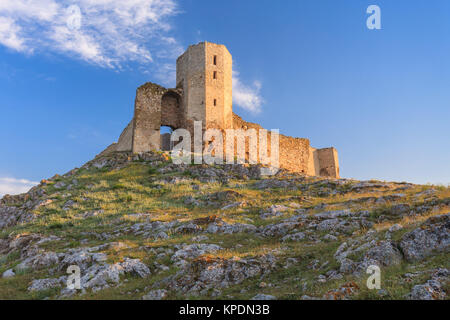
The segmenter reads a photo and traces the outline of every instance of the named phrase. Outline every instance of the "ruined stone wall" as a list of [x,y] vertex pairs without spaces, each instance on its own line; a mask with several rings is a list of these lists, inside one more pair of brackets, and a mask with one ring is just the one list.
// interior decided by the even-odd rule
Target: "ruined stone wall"
[[[168,126],[174,129],[185,127],[184,114],[184,110],[182,100],[182,89],[168,89],[153,83],[148,82],[137,89],[135,101],[135,109],[132,126],[122,134],[125,138],[119,140],[117,148],[121,149],[116,151],[126,151],[130,150],[137,153],[161,149],[161,143],[160,130],[161,126]],[[132,140],[130,149],[128,143],[130,134],[129,131],[132,131]]]
[[134,121],[132,120],[123,131],[119,138],[119,139],[116,146],[115,147],[115,151],[120,151],[118,152],[127,151],[131,151],[132,149],[133,134],[134,126]]
[[[138,88],[136,99],[135,117],[121,134],[118,143],[111,145],[107,150],[108,152],[121,151],[131,151],[138,153],[153,150],[170,150],[170,134],[160,135],[160,125],[167,125],[173,128],[188,128],[181,118],[182,110],[179,104],[182,95],[172,89],[166,89],[150,82]],[[339,177],[339,168],[337,150],[333,148],[316,149],[311,147],[308,139],[291,137],[279,134],[279,166],[290,171],[304,173],[309,175]],[[259,124],[247,122],[237,115],[233,113],[233,128],[244,130],[256,129],[256,144],[257,162],[261,162],[259,152],[259,130],[263,129]],[[269,158],[271,151],[271,133],[267,131],[267,150]],[[244,158],[248,162],[250,153],[249,144],[249,138],[247,138]],[[224,148],[227,140],[226,130],[221,128],[224,140]],[[237,139],[234,143],[234,153],[237,157]]]
[[320,170],[318,175],[322,176],[339,177],[339,167],[337,150],[332,147],[329,148],[317,149],[318,158]]
[[310,174],[308,171],[309,154],[309,150],[310,144],[309,139],[303,138],[298,138],[282,135],[280,135],[280,144],[279,148],[280,156],[280,167],[291,171],[304,173],[306,174]]
[[156,84],[150,83],[146,83],[137,89],[135,101],[135,104],[133,132],[132,151],[136,153],[146,152],[152,150],[160,150],[161,105],[162,97],[167,91],[166,89]]
[[[280,167],[294,172],[301,172],[307,174],[310,172],[309,164],[310,150],[310,144],[308,139],[291,137],[280,134],[279,137],[279,163]],[[233,115],[234,125],[234,129],[244,129],[242,130],[254,129],[258,132],[262,127],[257,124],[244,121],[242,118],[235,114]],[[267,147],[270,155],[271,149],[270,145],[271,139],[270,131],[268,135]],[[259,151],[259,144],[258,146],[258,153]],[[259,155],[258,160],[259,162]]]
[[317,149],[310,146],[309,151],[308,170],[308,174],[311,175],[318,176],[320,172],[320,166]]

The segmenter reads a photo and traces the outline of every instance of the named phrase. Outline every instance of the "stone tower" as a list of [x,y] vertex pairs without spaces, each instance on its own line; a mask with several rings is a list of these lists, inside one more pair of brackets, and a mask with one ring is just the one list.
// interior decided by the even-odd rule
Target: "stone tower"
[[182,98],[182,104],[184,108],[185,125],[191,130],[194,121],[202,121],[204,129],[211,128],[224,129],[233,128],[232,97],[232,56],[224,45],[216,44],[207,42],[203,42],[196,45],[192,45],[177,59],[176,78],[177,88],[181,88],[183,93]]

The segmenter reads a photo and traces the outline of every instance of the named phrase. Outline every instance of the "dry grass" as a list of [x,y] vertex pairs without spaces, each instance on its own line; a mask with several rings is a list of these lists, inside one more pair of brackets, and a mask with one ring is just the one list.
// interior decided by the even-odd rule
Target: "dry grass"
[[[35,233],[60,236],[62,240],[50,242],[42,246],[45,250],[59,252],[75,247],[97,245],[113,241],[122,243],[120,247],[116,245],[104,250],[110,263],[121,261],[126,257],[140,259],[151,267],[155,260],[155,255],[150,253],[150,249],[171,248],[175,245],[190,243],[195,235],[181,235],[169,234],[169,240],[154,239],[128,234],[123,234],[110,240],[101,240],[91,234],[110,233],[139,222],[158,221],[189,221],[199,218],[215,215],[228,223],[251,223],[257,226],[262,226],[282,220],[297,214],[295,207],[290,207],[293,202],[308,210],[308,214],[349,208],[353,211],[367,210],[371,212],[370,220],[375,223],[373,227],[381,236],[392,225],[398,223],[404,226],[403,232],[410,230],[432,216],[449,212],[449,208],[444,206],[417,216],[389,220],[380,223],[376,219],[382,211],[397,203],[420,205],[427,201],[425,196],[416,197],[417,193],[432,189],[436,190],[434,197],[437,201],[450,197],[450,188],[443,186],[417,186],[401,191],[395,190],[399,185],[370,192],[350,192],[350,188],[356,181],[343,186],[331,187],[324,183],[313,184],[321,178],[310,177],[298,185],[298,190],[282,189],[258,190],[253,187],[254,181],[231,180],[227,186],[216,183],[201,183],[196,179],[175,184],[163,183],[161,179],[171,174],[158,174],[154,168],[142,163],[135,163],[119,170],[82,170],[74,177],[64,180],[68,185],[75,177],[79,183],[70,190],[56,188],[52,182],[45,188],[53,202],[36,210],[37,219],[30,223],[16,226],[2,231],[2,237],[24,233]],[[249,279],[238,285],[225,289],[218,298],[225,298],[229,295],[238,298],[247,299],[262,291],[286,299],[299,299],[302,295],[321,296],[331,289],[335,289],[349,281],[355,281],[361,289],[356,298],[372,299],[380,297],[364,288],[363,281],[348,277],[323,283],[317,282],[317,276],[339,267],[333,256],[340,243],[349,238],[356,237],[367,229],[348,237],[342,236],[336,241],[318,243],[307,239],[299,242],[280,242],[280,238],[265,238],[250,234],[208,234],[206,242],[220,245],[224,249],[209,256],[226,259],[251,257],[271,253],[277,256],[278,268],[263,280],[274,285],[261,289],[260,279]],[[120,287],[74,297],[84,299],[139,299],[152,284],[178,271],[167,257],[166,262],[170,269],[165,272],[154,274],[146,280],[128,276]],[[11,279],[0,279],[0,299],[57,297],[57,291],[30,293],[26,289],[32,279],[48,277],[47,270],[19,274]],[[401,298],[412,286],[402,283],[401,275],[416,267],[405,263],[398,267],[383,270],[389,299]],[[239,193],[239,201],[244,200],[243,205],[226,210],[219,209],[227,202],[207,205],[208,194],[231,189]],[[260,213],[274,204],[281,204],[291,208],[281,217],[261,220]],[[406,194],[404,198],[382,204],[365,203],[364,198],[385,196],[399,192]],[[440,265],[448,265],[448,255],[439,255],[416,268],[425,270]],[[0,273],[21,262],[18,254],[6,257],[0,255]],[[190,195],[201,202],[200,206],[186,205],[183,200]],[[313,260],[319,260],[320,264],[329,263],[319,270],[313,270],[309,266]],[[287,258],[295,258],[299,262],[284,269]],[[69,199],[75,202],[73,206],[63,209]],[[194,184],[201,186],[200,190],[193,189]],[[331,193],[333,187],[340,192]],[[191,178],[180,173],[183,178]],[[172,298],[180,297],[173,293]],[[85,215],[95,212],[94,216]],[[317,207],[324,204],[325,208]]]

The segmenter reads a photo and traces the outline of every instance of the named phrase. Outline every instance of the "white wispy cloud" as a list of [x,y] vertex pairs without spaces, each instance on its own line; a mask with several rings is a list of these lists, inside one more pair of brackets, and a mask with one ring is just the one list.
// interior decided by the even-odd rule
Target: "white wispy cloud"
[[149,63],[154,61],[154,56],[160,59],[171,58],[169,53],[181,51],[181,47],[176,40],[167,34],[172,28],[167,19],[177,14],[177,6],[174,0],[33,0],[1,0],[0,5],[0,44],[16,51],[30,54],[36,52],[43,51],[58,52],[99,66],[120,69],[128,62]]
[[8,47],[17,51],[28,51],[24,45],[24,40],[17,35],[20,31],[20,27],[16,25],[13,19],[5,17],[0,16],[0,43]]
[[29,189],[38,184],[38,182],[31,181],[26,179],[19,179],[7,177],[0,177],[0,198],[4,196],[6,194],[10,194],[10,195],[23,193],[28,191]]
[[[178,12],[176,0],[0,0],[0,44],[20,53],[31,54],[42,52],[55,52],[102,67],[121,70],[130,62],[136,62],[140,64],[139,70],[152,76],[168,86],[175,86],[175,59],[184,51],[178,40],[169,34],[172,28],[170,21]],[[251,85],[243,84],[239,77],[239,73],[235,71],[233,75],[233,98],[234,104],[253,113],[261,113],[262,98],[260,94],[261,84],[256,81]]]
[[242,83],[239,77],[239,72],[234,70],[233,69],[232,78],[233,103],[242,108],[248,111],[256,114],[262,112],[262,105],[264,101],[260,93],[261,89],[261,83],[258,81],[254,81],[252,86],[249,86]]

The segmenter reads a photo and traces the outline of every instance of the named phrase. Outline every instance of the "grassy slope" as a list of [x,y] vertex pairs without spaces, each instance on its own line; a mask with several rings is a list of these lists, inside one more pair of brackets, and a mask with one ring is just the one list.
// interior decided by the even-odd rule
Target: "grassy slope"
[[[275,204],[291,205],[294,197],[304,196],[308,201],[296,201],[304,208],[312,208],[321,203],[327,203],[327,210],[346,208],[345,201],[369,196],[379,196],[399,192],[394,190],[381,190],[365,194],[350,192],[343,194],[320,196],[323,186],[319,184],[311,185],[306,191],[292,191],[281,189],[256,190],[251,186],[254,181],[248,180],[230,181],[226,187],[216,183],[201,183],[194,179],[186,183],[172,184],[162,184],[157,181],[164,176],[144,163],[136,162],[120,170],[98,169],[80,169],[75,176],[65,179],[59,177],[44,187],[48,196],[53,202],[35,211],[39,218],[30,223],[12,227],[2,231],[0,237],[6,238],[9,234],[37,233],[44,235],[56,235],[63,240],[49,242],[43,246],[49,250],[57,252],[80,246],[92,246],[113,241],[124,242],[129,248],[111,248],[106,251],[110,262],[120,261],[123,257],[138,258],[150,266],[155,259],[155,255],[149,252],[149,248],[169,247],[181,243],[189,243],[194,235],[172,235],[166,240],[146,239],[131,235],[122,235],[111,240],[98,240],[94,233],[109,233],[120,227],[129,226],[144,219],[131,215],[137,213],[150,213],[151,220],[169,221],[175,219],[186,221],[215,214],[227,222],[254,223],[257,227],[282,220],[278,218],[264,220],[259,217],[261,210]],[[245,256],[259,254],[275,249],[279,249],[278,261],[279,267],[263,280],[249,279],[240,284],[223,290],[217,298],[224,299],[228,298],[247,299],[258,293],[272,294],[281,299],[299,299],[303,294],[320,297],[330,289],[334,289],[349,281],[355,281],[361,289],[353,297],[357,299],[377,299],[382,298],[376,292],[365,289],[365,277],[359,279],[348,276],[342,279],[320,283],[315,280],[318,275],[340,267],[333,257],[338,246],[348,236],[341,236],[339,241],[318,243],[307,240],[283,243],[277,238],[264,239],[252,234],[210,234],[205,242],[218,244],[225,249],[214,255],[219,257]],[[388,299],[400,299],[416,284],[420,284],[427,280],[425,275],[406,283],[401,277],[403,273],[430,269],[436,267],[449,267],[448,254],[439,254],[417,265],[405,263],[382,271],[382,282]],[[150,288],[151,284],[175,272],[175,268],[168,259],[164,262],[171,269],[145,279],[130,277],[119,287],[88,294],[74,298],[122,299],[139,299]],[[54,297],[57,292],[51,290],[32,294],[26,290],[31,280],[47,277],[46,270],[21,273],[11,279],[0,279],[0,299]],[[191,206],[183,204],[185,197],[191,195],[199,197],[222,190],[237,190],[246,201],[245,206],[224,211],[210,206]],[[376,224],[375,229],[382,234],[393,223],[402,223],[405,228],[393,234],[393,238],[399,239],[402,234],[415,228],[425,217],[445,212],[444,210],[425,213],[420,219],[402,219]],[[0,257],[0,274],[19,263],[17,252]],[[422,199],[413,198],[415,194],[433,186],[417,186],[401,192],[408,196],[400,202],[421,203]],[[389,203],[373,207],[366,207],[363,202],[359,209],[372,211],[370,220],[377,222],[376,217],[393,204]],[[70,190],[56,189],[54,183],[64,180],[68,185],[75,178],[79,183]],[[322,263],[329,260],[329,265],[320,270],[313,270],[307,267],[316,258]],[[432,187],[437,190],[437,198],[441,199],[450,197],[449,187]],[[300,262],[287,268],[283,267],[287,258],[296,258]],[[69,198],[77,203],[68,210],[62,210]],[[83,213],[102,210],[98,216],[83,217]],[[193,189],[192,182],[201,186],[200,191]],[[283,219],[295,214],[293,208]],[[172,294],[169,298],[186,298]],[[311,210],[309,215],[322,210]],[[190,179],[187,174],[178,174]],[[310,177],[309,181],[319,180]],[[234,188],[237,183],[240,187]]]

